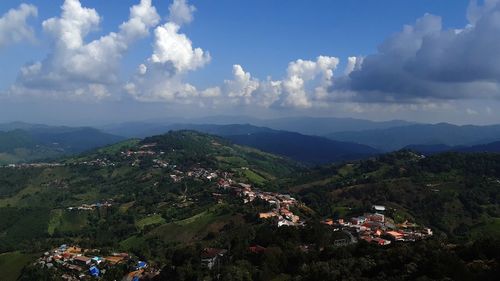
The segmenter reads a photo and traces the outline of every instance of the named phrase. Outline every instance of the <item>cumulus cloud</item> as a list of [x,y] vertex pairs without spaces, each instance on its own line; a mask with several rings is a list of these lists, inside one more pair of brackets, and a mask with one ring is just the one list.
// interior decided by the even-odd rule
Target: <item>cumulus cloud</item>
[[151,102],[156,101],[176,102],[185,103],[197,103],[199,98],[214,98],[219,96],[221,90],[217,87],[204,90],[199,90],[194,86],[183,81],[188,73],[204,66],[210,62],[211,58],[209,53],[200,48],[194,48],[192,42],[187,35],[180,32],[181,25],[192,21],[192,14],[195,10],[194,6],[189,5],[185,0],[180,1],[176,0],[169,7],[170,12],[169,21],[162,25],[155,28],[154,34],[153,53],[146,63],[140,65],[138,73],[125,86],[126,92],[138,100]]
[[500,27],[500,0],[486,0],[483,5],[478,5],[477,1],[472,1],[467,13],[469,24],[461,29],[443,29],[440,17],[428,14],[417,20],[414,25],[405,26],[401,32],[395,34],[387,39],[380,45],[377,53],[365,57],[359,67],[351,71],[352,62],[348,63],[347,76],[341,79],[331,87],[330,91],[334,93],[344,92],[350,94],[351,98],[357,101],[364,102],[417,103],[432,100],[470,99],[485,98],[500,98]]
[[[375,112],[383,108],[394,110],[434,110],[452,100],[467,99],[496,98],[500,96],[500,35],[500,0],[471,1],[467,13],[468,25],[458,29],[444,29],[439,16],[427,14],[383,41],[373,55],[348,57],[343,70],[337,71],[340,59],[330,56],[320,56],[314,59],[299,59],[289,63],[282,77],[258,79],[238,64],[233,65],[231,77],[214,87],[200,89],[186,80],[189,74],[206,66],[212,60],[209,52],[195,45],[182,28],[193,21],[196,8],[185,0],[174,0],[169,7],[168,20],[160,25],[160,18],[150,0],[144,0],[130,8],[130,18],[119,26],[118,31],[107,34],[88,43],[87,36],[98,29],[102,19],[94,9],[83,7],[79,0],[64,0],[61,16],[43,21],[43,30],[53,38],[54,46],[51,53],[46,59],[27,65],[20,70],[17,82],[11,87],[10,94],[26,94],[58,98],[62,95],[77,99],[84,98],[103,99],[123,90],[138,101],[207,105],[234,105],[300,109],[321,108],[339,108],[345,104],[344,110],[358,113]],[[133,42],[148,35],[154,27],[154,34],[151,55],[141,64],[137,66],[136,74],[125,83],[119,80],[120,63],[125,53]],[[33,33],[26,25],[26,19],[36,15],[36,7],[22,4],[19,9],[10,11],[0,19],[0,30],[14,27],[6,24],[5,18],[11,17],[18,22],[18,35],[8,35],[4,32],[0,32],[0,43],[31,38]],[[462,107],[461,113],[473,114],[472,110]]]
[[155,33],[154,52],[150,59],[150,62],[156,64],[161,64],[174,67],[176,72],[187,72],[202,67],[210,61],[210,55],[202,50],[201,48],[193,48],[191,40],[184,34],[179,33],[180,26],[172,22],[169,22],[164,25],[156,28]]
[[283,107],[306,108],[310,107],[316,102],[322,99],[333,82],[333,73],[339,62],[338,58],[333,57],[319,56],[316,61],[299,59],[288,64],[287,75],[281,80],[273,80],[269,77],[262,81],[253,77],[250,73],[243,70],[242,66],[238,65],[233,65],[233,79],[224,81],[224,93],[233,103],[254,104],[266,107]]
[[243,100],[246,104],[250,103],[253,93],[258,89],[260,85],[259,81],[251,77],[250,73],[244,71],[241,65],[233,65],[233,80],[225,80],[225,89],[228,97],[234,99],[239,100]]
[[[326,89],[332,85],[333,72],[338,67],[339,59],[335,57],[319,56],[316,61],[304,60],[299,59],[299,60],[290,63],[287,70],[287,76],[283,81],[283,89],[285,96],[282,105],[303,108],[307,108],[312,106],[312,100],[317,99],[323,99],[326,93]],[[314,81],[312,88],[307,88],[307,82]]]
[[192,22],[193,18],[193,14],[196,10],[196,9],[193,5],[189,5],[186,0],[174,0],[172,4],[169,7],[169,11],[170,13],[169,17],[169,21],[170,21],[178,25],[181,25],[186,24]]
[[140,3],[130,8],[130,15],[129,20],[120,25],[118,32],[112,32],[86,44],[85,39],[92,31],[97,30],[102,19],[95,9],[83,7],[79,0],[66,0],[61,8],[62,12],[60,17],[55,17],[44,21],[42,25],[45,32],[52,36],[54,43],[53,51],[45,60],[28,65],[21,69],[17,83],[12,87],[11,92],[22,94],[28,93],[43,96],[45,92],[47,96],[86,97],[100,99],[110,96],[110,88],[115,86],[118,82],[119,66],[124,53],[128,50],[129,45],[141,38],[148,35],[150,28],[158,24],[160,18],[150,0],[141,0]]
[[349,75],[352,71],[357,70],[359,70],[361,66],[363,61],[363,57],[358,57],[352,56],[347,58],[347,64],[344,71],[344,75]]
[[253,77],[250,73],[245,71],[241,65],[233,65],[233,78],[230,80],[225,80],[222,91],[223,97],[230,101],[232,104],[255,105],[265,107],[269,107],[277,103],[282,93],[282,81],[273,81],[270,76],[265,80],[260,80]]
[[34,41],[34,33],[33,28],[29,26],[27,22],[29,18],[37,16],[38,12],[37,8],[35,6],[26,4],[22,4],[16,9],[12,9],[0,17],[0,48],[10,44],[15,43],[25,40]]

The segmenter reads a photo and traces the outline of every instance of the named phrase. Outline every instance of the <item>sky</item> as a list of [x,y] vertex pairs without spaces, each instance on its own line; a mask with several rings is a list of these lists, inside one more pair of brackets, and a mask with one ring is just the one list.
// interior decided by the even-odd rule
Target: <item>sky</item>
[[401,119],[429,123],[448,122],[458,124],[487,124],[500,123],[499,105],[500,89],[500,0],[469,1],[465,0],[346,0],[342,1],[316,0],[210,0],[52,0],[4,0],[0,4],[0,122],[17,121],[73,125],[91,125],[140,120],[219,115],[245,115],[264,118],[296,116],[348,117],[375,120]]

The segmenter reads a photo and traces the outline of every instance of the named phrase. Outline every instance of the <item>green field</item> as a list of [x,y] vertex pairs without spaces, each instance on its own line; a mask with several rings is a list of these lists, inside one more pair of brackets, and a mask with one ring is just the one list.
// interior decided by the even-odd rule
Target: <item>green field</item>
[[263,177],[253,171],[249,169],[244,169],[243,172],[244,176],[250,181],[255,184],[260,185],[264,184],[267,181]]
[[24,266],[33,261],[35,255],[25,254],[18,252],[11,252],[0,254],[0,263],[1,281],[11,281],[17,280]]
[[476,238],[485,236],[498,237],[500,236],[500,218],[490,218],[492,219],[488,219],[483,223],[477,225],[471,229],[471,236]]
[[137,221],[136,222],[137,229],[138,228],[142,230],[145,226],[157,224],[161,224],[165,223],[165,219],[159,214],[155,214],[141,219]]
[[56,230],[64,233],[74,233],[81,230],[88,224],[87,213],[79,211],[67,211],[59,209],[55,209],[57,210],[52,210],[50,214],[50,218],[47,231],[51,236]]
[[215,210],[205,211],[183,220],[162,225],[148,233],[146,237],[161,239],[166,242],[176,242],[187,243],[196,238],[200,239],[212,231],[217,232],[228,222],[234,218],[229,215],[223,213],[218,209]]

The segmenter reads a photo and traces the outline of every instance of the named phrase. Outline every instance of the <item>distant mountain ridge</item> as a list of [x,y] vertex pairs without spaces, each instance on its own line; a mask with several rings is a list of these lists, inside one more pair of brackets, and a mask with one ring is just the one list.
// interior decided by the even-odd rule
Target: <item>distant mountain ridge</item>
[[282,131],[276,131],[272,132],[261,132],[251,133],[244,135],[225,136],[229,139],[238,144],[253,147],[268,152],[289,157],[297,161],[315,164],[323,164],[328,163],[362,159],[380,153],[376,149],[363,145],[353,143],[336,141],[321,137],[303,135],[298,133]]
[[303,163],[316,164],[320,164],[359,159],[374,155],[379,153],[377,150],[367,146],[352,143],[333,141],[323,137],[303,135],[299,133],[276,130],[264,127],[259,127],[247,124],[214,125],[212,124],[174,124],[161,128],[167,131],[177,131],[190,130],[220,136],[232,141],[236,144],[252,147],[267,152],[287,157]]
[[385,129],[371,130],[356,132],[351,131],[328,134],[327,137],[334,140],[353,142],[367,145],[385,151],[392,151],[401,149],[409,145],[433,145],[440,144],[451,146],[469,146],[494,142],[500,140],[500,125],[479,126],[471,125],[458,126],[446,123],[440,123],[436,124],[419,124]]
[[404,148],[415,151],[423,154],[428,155],[436,154],[446,152],[453,152],[476,153],[481,152],[496,153],[500,153],[500,141],[490,143],[471,146],[449,146],[441,144],[442,145],[409,145]]
[[155,120],[136,122],[127,122],[119,124],[101,126],[102,130],[112,134],[121,135],[129,137],[143,137],[168,131],[168,128],[176,124],[194,124],[198,125],[205,124],[221,125],[242,124],[249,124],[258,127],[265,127],[276,130],[282,130],[301,133],[307,135],[315,135],[322,136],[330,133],[344,131],[357,131],[373,129],[381,129],[416,124],[412,122],[398,120],[388,121],[374,121],[359,119],[348,118],[318,117],[291,117],[271,119],[262,119],[244,116],[212,116],[201,118],[174,118],[162,120]]
[[115,143],[124,139],[123,137],[113,135],[105,133],[93,128],[87,127],[59,127],[43,125],[37,125],[19,122],[0,124],[0,164],[4,164],[49,159],[78,153],[106,145]]

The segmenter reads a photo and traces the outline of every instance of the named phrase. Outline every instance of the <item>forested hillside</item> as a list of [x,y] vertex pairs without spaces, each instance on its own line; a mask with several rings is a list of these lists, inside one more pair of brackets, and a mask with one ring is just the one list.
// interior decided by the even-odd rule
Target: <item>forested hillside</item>
[[[222,138],[189,131],[181,131],[139,140],[130,140],[74,157],[48,164],[28,164],[0,168],[0,268],[9,274],[9,280],[60,280],[61,276],[74,273],[60,266],[51,267],[31,264],[47,260],[43,253],[63,245],[75,245],[86,250],[86,255],[106,256],[124,252],[130,257],[130,262],[117,266],[106,264],[98,266],[107,270],[99,275],[104,280],[116,280],[134,272],[133,260],[147,261],[149,266],[140,277],[144,280],[335,280],[348,276],[354,280],[405,280],[410,279],[495,280],[499,269],[498,245],[499,221],[500,156],[495,154],[447,154],[425,157],[406,151],[385,155],[367,160],[310,169],[287,159],[235,144]],[[386,206],[385,216],[396,224],[408,222],[430,227],[435,234],[429,238],[380,246],[360,239],[340,245],[338,241],[351,241],[348,234],[322,222],[363,215],[371,210],[374,204]],[[211,252],[221,253],[216,266],[210,269],[204,261]],[[276,211],[290,219],[261,217]]]

